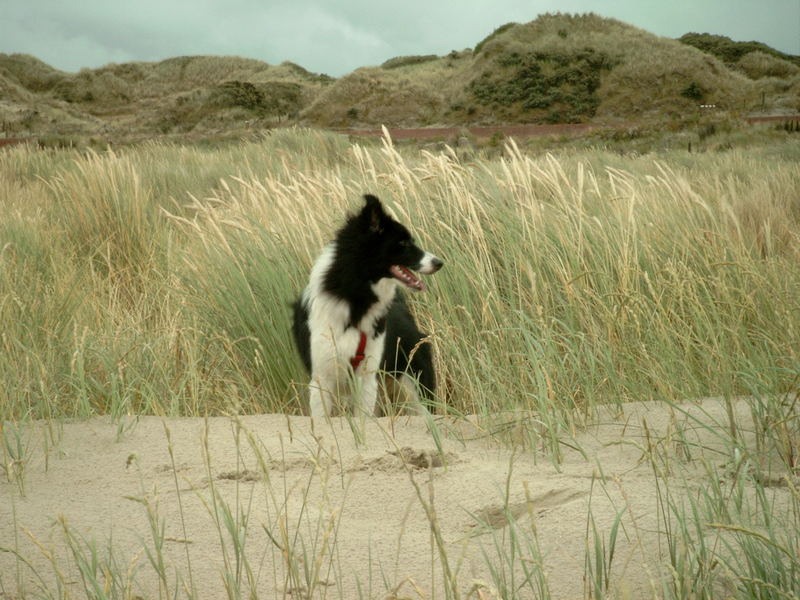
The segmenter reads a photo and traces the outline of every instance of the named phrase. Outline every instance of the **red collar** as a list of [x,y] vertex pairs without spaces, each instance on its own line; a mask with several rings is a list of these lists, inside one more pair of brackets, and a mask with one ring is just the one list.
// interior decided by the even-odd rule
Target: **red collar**
[[360,339],[358,347],[354,356],[350,359],[350,363],[354,371],[356,370],[365,357],[364,353],[367,341],[367,337],[365,333],[359,330],[360,335]]

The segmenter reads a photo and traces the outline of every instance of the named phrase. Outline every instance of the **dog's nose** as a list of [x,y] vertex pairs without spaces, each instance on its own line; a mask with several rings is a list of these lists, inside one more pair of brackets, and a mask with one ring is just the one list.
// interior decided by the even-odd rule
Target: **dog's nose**
[[434,272],[438,271],[443,265],[445,263],[441,259],[437,257],[433,257],[431,261],[432,267]]

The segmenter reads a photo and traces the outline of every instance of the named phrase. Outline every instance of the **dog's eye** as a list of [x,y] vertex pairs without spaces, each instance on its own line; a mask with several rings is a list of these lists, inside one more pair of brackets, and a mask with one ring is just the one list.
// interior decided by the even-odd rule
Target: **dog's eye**
[[411,244],[410,240],[401,240],[398,244],[402,247],[410,247],[411,245]]

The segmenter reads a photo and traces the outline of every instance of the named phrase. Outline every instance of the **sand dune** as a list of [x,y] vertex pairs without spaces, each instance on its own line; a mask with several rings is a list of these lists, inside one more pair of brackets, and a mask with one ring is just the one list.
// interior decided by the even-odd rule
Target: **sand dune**
[[[688,492],[706,484],[702,461],[722,461],[714,451],[715,430],[698,425],[726,423],[724,404],[714,399],[678,408],[650,403],[627,404],[619,414],[599,415],[598,424],[563,439],[561,464],[539,452],[517,450],[496,441],[476,422],[435,420],[440,449],[423,418],[378,419],[359,424],[338,418],[329,423],[282,415],[168,419],[144,417],[115,424],[108,418],[31,427],[21,435],[26,448],[23,477],[0,483],[0,546],[16,551],[0,553],[1,598],[47,586],[81,598],[87,577],[80,570],[80,556],[95,544],[100,582],[104,563],[131,597],[152,598],[194,587],[199,598],[225,598],[225,577],[261,598],[303,597],[442,598],[448,578],[464,597],[495,598],[501,594],[489,566],[502,570],[523,597],[535,597],[537,573],[544,573],[553,599],[585,597],[586,550],[595,546],[594,528],[606,542],[620,515],[609,589],[629,598],[661,596],[665,556],[659,548],[658,485]],[[748,422],[744,405],[736,405],[741,424]],[[351,426],[362,427],[359,444]],[[655,460],[662,476],[654,476]]]

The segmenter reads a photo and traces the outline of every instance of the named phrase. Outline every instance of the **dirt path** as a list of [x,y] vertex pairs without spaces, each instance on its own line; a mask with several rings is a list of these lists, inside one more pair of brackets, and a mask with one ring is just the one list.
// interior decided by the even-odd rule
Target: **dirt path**
[[[551,135],[579,135],[598,128],[609,127],[609,125],[593,123],[580,123],[576,124],[520,125],[478,126],[466,127],[443,127],[421,128],[388,128],[391,138],[396,140],[413,139],[451,138],[457,136],[462,132],[467,131],[472,135],[479,138],[488,138],[499,132],[505,136],[524,137],[529,137]],[[344,129],[335,131],[345,134],[359,136],[383,136],[382,129]],[[612,127],[627,127],[633,125],[629,123],[610,125]]]
[[[517,138],[526,138],[552,135],[577,136],[599,129],[608,128],[620,129],[637,127],[643,124],[634,122],[621,122],[617,123],[532,124],[456,127],[396,128],[389,128],[388,130],[393,140],[421,140],[442,139],[451,140],[466,132],[478,139],[487,139],[498,133]],[[749,124],[767,122],[800,121],[800,115],[762,116],[749,116],[742,119]],[[363,137],[383,137],[383,129],[331,129],[331,131],[345,135]],[[37,143],[37,137],[25,138],[0,138],[0,147],[16,145],[22,143]]]
[[[469,127],[396,128],[388,128],[389,132],[393,140],[453,138],[466,131],[477,138],[489,138],[499,132],[503,135],[521,138],[555,135],[578,136],[597,129],[608,128],[622,129],[636,127],[642,123],[630,122],[621,122],[617,123],[583,123],[569,124],[473,126]],[[785,115],[781,116],[753,116],[745,117],[746,122],[750,124],[765,122],[800,120],[800,115]],[[382,129],[340,129],[335,132],[357,136],[383,136]]]

